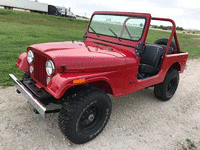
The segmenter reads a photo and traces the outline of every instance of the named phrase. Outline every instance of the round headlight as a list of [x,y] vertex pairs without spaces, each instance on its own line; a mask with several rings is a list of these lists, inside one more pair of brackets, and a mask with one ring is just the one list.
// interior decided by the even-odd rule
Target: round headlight
[[54,63],[50,60],[49,59],[46,63],[46,73],[50,76],[52,76],[55,70],[55,68]]
[[32,51],[30,49],[27,54],[27,62],[28,60],[29,64],[32,64],[34,59],[34,55]]

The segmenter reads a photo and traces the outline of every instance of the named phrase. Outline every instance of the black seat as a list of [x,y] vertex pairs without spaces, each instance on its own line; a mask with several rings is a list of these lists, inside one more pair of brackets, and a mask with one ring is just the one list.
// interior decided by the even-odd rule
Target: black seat
[[[145,50],[141,57],[141,59],[139,69],[139,73],[147,75],[156,75],[159,71],[159,66],[164,55],[164,54],[166,47],[165,45],[161,45],[148,43],[146,44],[145,45]],[[174,53],[173,52],[173,48],[170,47],[168,54]]]

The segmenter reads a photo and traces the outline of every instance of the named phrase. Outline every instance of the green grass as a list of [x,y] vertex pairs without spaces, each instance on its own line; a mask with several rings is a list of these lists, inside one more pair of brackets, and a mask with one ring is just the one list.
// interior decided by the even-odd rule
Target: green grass
[[[200,56],[200,36],[194,35],[185,34],[177,33],[177,35],[181,51],[186,52],[190,53],[189,54],[189,59],[199,58]],[[161,38],[168,38],[169,40],[170,32],[160,31],[154,30],[150,30],[147,37],[147,42],[148,42],[152,43]]]
[[84,21],[80,20],[65,18],[40,14],[31,13],[0,9],[0,86],[5,86],[12,85],[7,74],[11,73],[15,74],[17,78],[21,79],[23,72],[18,68],[15,65],[19,55],[24,52],[25,52],[28,46],[34,44],[47,42],[68,41],[73,40],[78,41],[82,40],[87,26],[89,21]]
[[[15,66],[15,64],[20,54],[26,51],[26,48],[30,45],[40,43],[50,42],[65,41],[69,41],[73,40],[78,41],[82,40],[84,34],[87,26],[88,25],[88,21],[72,19],[46,15],[40,14],[17,11],[0,9],[0,86],[5,86],[12,85],[7,74],[11,73],[16,75],[16,77],[20,79],[24,73],[20,69]],[[189,58],[198,58],[200,55],[199,47],[200,49],[200,40],[196,40],[193,38],[200,38],[199,36],[186,35],[182,34],[178,34],[178,37],[182,51],[186,51],[189,52]],[[153,42],[160,38],[169,37],[169,33],[160,31],[150,30],[149,35],[146,42]]]

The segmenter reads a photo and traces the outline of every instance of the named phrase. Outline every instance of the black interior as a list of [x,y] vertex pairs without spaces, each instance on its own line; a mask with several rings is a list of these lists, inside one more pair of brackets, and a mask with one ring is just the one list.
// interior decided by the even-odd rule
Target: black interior
[[[151,76],[156,75],[159,71],[159,67],[161,63],[162,58],[163,58],[166,47],[166,45],[160,45],[156,44],[146,43],[145,45],[143,54],[141,55],[141,59],[140,63],[139,70],[138,78],[142,78]],[[174,49],[170,47],[168,53],[168,54],[172,54],[174,50]]]

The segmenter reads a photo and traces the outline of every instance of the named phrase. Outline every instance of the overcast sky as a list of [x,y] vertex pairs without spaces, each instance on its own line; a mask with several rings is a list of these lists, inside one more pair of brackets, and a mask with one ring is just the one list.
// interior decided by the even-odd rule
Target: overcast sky
[[63,6],[67,8],[70,7],[72,12],[77,15],[85,16],[85,12],[86,16],[90,18],[90,17],[94,11],[111,11],[136,12],[149,13],[154,17],[164,17],[174,19],[174,22],[175,20],[177,26],[183,27],[185,29],[191,28],[200,30],[200,0],[118,0],[120,1],[114,0],[96,0],[98,1],[90,0],[38,0],[38,2],[46,3],[58,6]]

